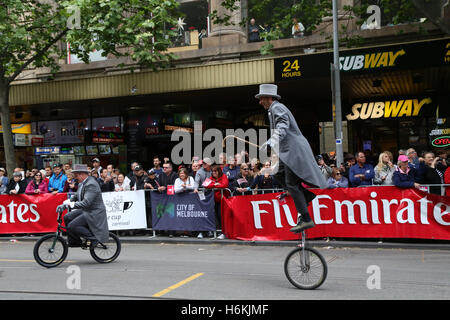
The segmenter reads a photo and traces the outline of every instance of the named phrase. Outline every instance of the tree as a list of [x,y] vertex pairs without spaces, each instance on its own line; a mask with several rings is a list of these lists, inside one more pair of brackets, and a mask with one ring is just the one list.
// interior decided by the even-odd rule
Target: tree
[[11,174],[15,166],[14,148],[12,140],[9,100],[9,92],[11,83],[28,68],[48,67],[54,74],[59,68],[58,59],[64,59],[67,53],[60,44],[68,41],[71,45],[71,52],[89,64],[89,53],[94,50],[102,50],[102,56],[113,55],[117,57],[129,57],[131,63],[156,70],[167,66],[174,57],[166,52],[170,44],[170,26],[175,26],[178,3],[174,0],[3,0],[0,9],[0,103],[1,123],[3,127],[3,139],[7,172]]

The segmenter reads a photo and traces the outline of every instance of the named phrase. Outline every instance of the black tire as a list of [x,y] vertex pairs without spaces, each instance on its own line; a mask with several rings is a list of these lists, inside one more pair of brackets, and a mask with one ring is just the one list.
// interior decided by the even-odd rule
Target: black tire
[[99,243],[94,247],[90,246],[90,253],[94,260],[100,263],[109,263],[115,260],[119,255],[121,251],[121,243],[118,237],[114,234],[110,232],[108,241],[105,243]]
[[33,251],[34,257],[37,263],[42,266],[48,268],[55,267],[62,263],[66,259],[68,252],[68,244],[64,238],[55,234],[48,234],[50,235],[45,235],[38,240],[35,245]]
[[[316,250],[312,248],[303,248],[298,248],[291,251],[285,259],[284,268],[286,276],[291,284],[300,289],[310,290],[315,289],[322,285],[327,276],[327,271],[328,271],[326,262],[322,255]],[[302,267],[301,261],[303,253],[304,251],[309,260],[309,265]]]

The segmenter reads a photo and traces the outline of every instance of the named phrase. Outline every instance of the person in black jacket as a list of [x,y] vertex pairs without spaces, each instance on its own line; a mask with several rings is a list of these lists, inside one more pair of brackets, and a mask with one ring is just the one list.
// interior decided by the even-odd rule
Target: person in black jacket
[[240,173],[237,178],[237,179],[232,182],[231,187],[231,191],[234,192],[234,195],[251,195],[252,191],[251,187],[253,183],[253,177],[249,175],[249,165],[246,163],[242,163],[240,167]]
[[138,165],[134,167],[134,172],[130,179],[130,186],[131,190],[142,190],[145,188],[145,184],[147,177],[144,173],[145,173],[141,165]]
[[108,176],[108,171],[105,167],[104,169],[101,169],[101,172],[100,176],[97,180],[98,183],[102,192],[110,192],[115,191],[115,185],[113,180],[111,176],[109,174]]
[[5,193],[9,195],[20,194],[26,193],[25,192],[27,185],[26,180],[22,180],[22,176],[21,172],[14,172],[13,175],[13,179],[11,179],[6,189]]
[[[435,157],[433,152],[427,152],[424,154],[425,166],[425,170],[423,178],[423,184],[427,185],[428,184],[443,184],[443,175],[440,171],[435,168],[439,160],[439,157]],[[441,186],[429,186],[429,193],[441,195]]]
[[158,176],[158,182],[160,186],[158,189],[161,193],[162,192],[166,190],[168,185],[173,185],[175,184],[175,180],[178,178],[178,174],[174,172],[173,173],[173,168],[172,163],[168,162],[163,164],[163,173]]

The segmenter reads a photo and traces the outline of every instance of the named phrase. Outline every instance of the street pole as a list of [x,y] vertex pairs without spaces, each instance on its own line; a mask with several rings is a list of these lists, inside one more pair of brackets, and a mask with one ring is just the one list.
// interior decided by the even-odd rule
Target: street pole
[[335,127],[336,149],[336,165],[338,169],[343,162],[343,146],[342,119],[341,96],[340,80],[339,59],[339,53],[338,30],[338,17],[337,0],[333,0],[333,49],[334,61],[333,65],[334,69],[334,72],[332,72],[332,87],[334,88],[333,101],[333,105],[335,109],[332,114],[335,114]]

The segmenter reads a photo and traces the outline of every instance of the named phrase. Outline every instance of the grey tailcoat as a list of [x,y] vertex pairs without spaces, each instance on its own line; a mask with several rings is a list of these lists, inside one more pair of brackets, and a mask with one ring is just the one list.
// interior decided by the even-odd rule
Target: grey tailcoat
[[307,184],[314,187],[323,188],[327,188],[327,183],[318,166],[310,146],[307,140],[302,134],[293,115],[287,107],[278,101],[274,101],[268,110],[268,115],[270,123],[271,136],[267,143],[278,155],[282,162],[288,167],[300,178]]
[[108,240],[109,234],[106,211],[104,204],[100,187],[94,177],[89,176],[84,182],[79,185],[77,192],[70,200],[75,202],[74,208],[82,211],[86,218],[89,228],[99,242],[105,242]]

